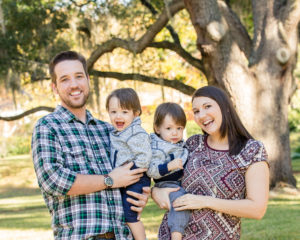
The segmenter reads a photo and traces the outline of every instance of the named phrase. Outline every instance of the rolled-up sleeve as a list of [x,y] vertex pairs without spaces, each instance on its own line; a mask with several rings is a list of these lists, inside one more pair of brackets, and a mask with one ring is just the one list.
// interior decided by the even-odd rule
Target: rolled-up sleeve
[[148,176],[153,178],[155,179],[159,179],[165,175],[166,173],[162,175],[160,169],[163,166],[161,165],[166,165],[166,168],[168,163],[166,160],[166,156],[164,152],[160,150],[156,149],[152,149],[152,159],[148,170],[147,173]]
[[64,158],[62,148],[54,131],[45,125],[38,123],[35,128],[33,133],[32,140],[32,148],[33,162],[39,185],[44,193],[55,196],[66,195],[72,186],[76,178],[76,172],[72,171],[64,166]]

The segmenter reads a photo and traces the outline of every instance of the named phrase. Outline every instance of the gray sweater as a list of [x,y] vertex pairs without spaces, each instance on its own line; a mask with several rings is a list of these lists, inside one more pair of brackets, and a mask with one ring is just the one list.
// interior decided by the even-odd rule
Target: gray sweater
[[136,117],[130,125],[125,129],[119,132],[115,130],[110,133],[111,149],[111,161],[114,167],[120,166],[125,163],[131,162],[133,161],[137,167],[142,168],[148,168],[150,163],[152,154],[151,150],[150,139],[148,134],[141,126],[141,122],[140,117]]
[[[150,134],[151,141],[152,155],[152,160],[151,160],[149,168],[147,172],[147,175],[155,179],[159,179],[166,176],[170,175],[178,171],[179,170],[168,171],[167,168],[167,164],[172,160],[178,158],[182,159],[183,166],[186,163],[188,155],[188,151],[184,146],[184,141],[180,141],[179,143],[174,144],[166,141],[162,139],[158,136],[156,134],[152,133],[153,134]],[[169,179],[172,180],[179,180],[177,179]],[[175,177],[175,175],[178,176],[176,174],[172,175]]]

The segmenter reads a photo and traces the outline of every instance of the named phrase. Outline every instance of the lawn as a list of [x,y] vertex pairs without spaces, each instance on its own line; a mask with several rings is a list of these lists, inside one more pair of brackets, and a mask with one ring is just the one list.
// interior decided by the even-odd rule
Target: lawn
[[[0,160],[0,238],[6,240],[21,239],[30,240],[35,239],[42,240],[53,239],[52,232],[50,226],[50,218],[37,185],[30,156],[26,155],[1,159]],[[300,196],[296,194],[283,192],[271,195],[267,212],[263,219],[259,221],[248,219],[243,219],[242,232],[242,240],[263,239],[277,240],[288,239],[300,239],[300,230],[299,226],[300,218]],[[151,199],[143,213],[142,218],[147,230],[147,236],[149,240],[157,239],[156,235],[160,221],[164,212],[155,205]],[[300,159],[294,159],[292,163],[299,185],[300,181]]]

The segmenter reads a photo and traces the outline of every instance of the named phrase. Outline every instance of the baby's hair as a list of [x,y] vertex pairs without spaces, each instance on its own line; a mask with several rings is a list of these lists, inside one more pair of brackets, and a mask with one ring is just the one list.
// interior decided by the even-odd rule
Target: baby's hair
[[166,116],[169,115],[172,117],[176,124],[177,124],[184,127],[186,126],[186,116],[181,106],[175,103],[167,102],[168,103],[163,103],[161,104],[157,107],[155,112],[153,125],[154,131],[157,135],[155,128],[156,127],[157,128],[161,126]]
[[110,93],[106,100],[106,109],[109,110],[109,102],[111,98],[115,97],[119,100],[120,106],[123,109],[131,110],[135,113],[139,113],[137,114],[141,115],[142,111],[138,95],[137,94],[132,88],[119,88],[121,89],[117,89]]

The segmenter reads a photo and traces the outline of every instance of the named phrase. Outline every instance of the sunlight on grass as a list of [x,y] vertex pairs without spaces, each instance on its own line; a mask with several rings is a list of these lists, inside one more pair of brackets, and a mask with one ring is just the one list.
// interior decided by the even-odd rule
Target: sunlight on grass
[[282,204],[289,201],[278,201],[276,202],[280,204],[274,204],[274,199],[268,206],[267,212],[262,220],[242,219],[242,240],[255,239],[259,240],[264,239],[277,239],[279,240],[284,239],[295,240],[300,238],[300,231],[299,227],[300,217],[300,201],[292,201],[287,204]]
[[52,230],[42,231],[44,230],[13,230],[15,231],[8,230],[4,230],[0,229],[0,236],[3,236],[3,239],[8,240],[14,240],[18,239],[27,240],[54,240]]
[[13,208],[23,208],[27,207],[30,202],[30,206],[34,207],[37,206],[45,205],[44,201],[41,196],[27,196],[25,197],[18,197],[12,198],[0,199],[0,205],[2,210]]
[[157,239],[157,236],[159,225],[165,212],[165,210],[163,210],[159,209],[152,199],[149,199],[148,203],[145,209],[142,214],[142,219],[141,219],[145,226],[146,230],[147,237],[149,240],[153,240]]

